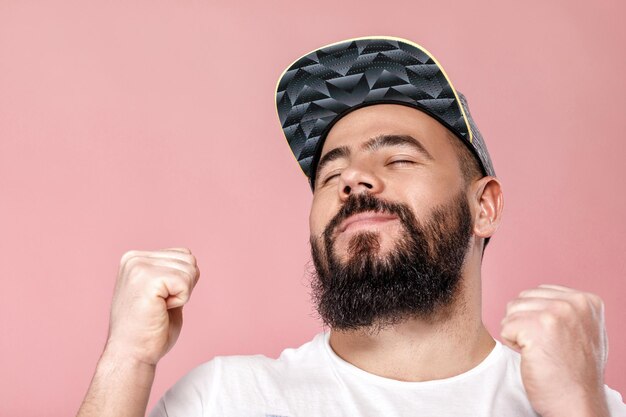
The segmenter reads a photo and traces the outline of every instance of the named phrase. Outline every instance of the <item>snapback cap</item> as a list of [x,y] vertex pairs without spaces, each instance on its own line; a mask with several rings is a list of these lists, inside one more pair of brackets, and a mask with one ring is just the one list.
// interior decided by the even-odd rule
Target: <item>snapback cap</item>
[[276,103],[279,120],[288,143],[303,172],[309,180],[312,191],[315,184],[315,171],[327,133],[340,118],[351,111],[369,105],[386,103],[407,105],[423,111],[440,122],[453,133],[467,146],[478,161],[484,175],[496,176],[487,148],[479,131],[471,117],[466,98],[454,88],[442,66],[426,49],[406,39],[384,36],[348,39],[319,48],[299,58],[284,71],[279,78],[276,89]]

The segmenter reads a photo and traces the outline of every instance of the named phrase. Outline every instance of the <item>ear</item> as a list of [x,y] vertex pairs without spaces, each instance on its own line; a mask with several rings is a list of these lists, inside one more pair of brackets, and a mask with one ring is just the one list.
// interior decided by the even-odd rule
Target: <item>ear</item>
[[472,203],[474,207],[474,234],[479,237],[486,238],[491,237],[496,231],[500,223],[504,204],[502,191],[500,182],[497,178],[490,176],[485,176],[476,182],[473,187],[472,196]]

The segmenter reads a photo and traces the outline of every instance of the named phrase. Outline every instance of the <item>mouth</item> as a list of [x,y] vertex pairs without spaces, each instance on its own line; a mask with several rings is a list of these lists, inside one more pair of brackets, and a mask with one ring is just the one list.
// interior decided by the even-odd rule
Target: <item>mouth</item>
[[373,225],[378,225],[390,221],[398,219],[396,215],[382,213],[372,212],[363,212],[351,216],[346,219],[340,224],[338,229],[340,234],[347,230],[354,229],[361,227],[367,227]]

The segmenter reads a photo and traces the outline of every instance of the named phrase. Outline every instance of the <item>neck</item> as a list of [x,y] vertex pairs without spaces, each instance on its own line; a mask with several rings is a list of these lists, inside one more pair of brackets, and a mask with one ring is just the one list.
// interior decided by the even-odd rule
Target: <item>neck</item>
[[[469,288],[464,284],[461,292],[464,296],[459,298],[447,311],[430,320],[412,318],[374,333],[368,329],[344,331],[331,329],[329,341],[331,347],[339,357],[365,371],[383,377],[404,381],[423,381],[447,378],[463,373],[473,368],[486,358],[495,346],[495,342],[481,322],[480,288]],[[481,282],[477,280],[463,280],[463,282]]]

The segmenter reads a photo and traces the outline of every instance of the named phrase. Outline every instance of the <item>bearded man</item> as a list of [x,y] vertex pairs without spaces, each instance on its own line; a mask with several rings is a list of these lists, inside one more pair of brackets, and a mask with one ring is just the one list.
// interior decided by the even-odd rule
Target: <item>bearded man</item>
[[[508,305],[499,342],[488,333],[481,319],[481,264],[484,250],[502,219],[503,197],[487,148],[469,112],[466,99],[454,87],[436,59],[422,47],[399,37],[356,38],[320,48],[296,60],[280,77],[275,100],[284,134],[314,193],[310,216],[310,242],[315,272],[311,278],[312,295],[321,320],[329,329],[296,349],[285,349],[277,360],[260,355],[218,356],[192,370],[165,393],[149,416],[351,416],[625,416],[626,409],[620,394],[604,384],[603,376],[607,353],[602,300],[595,295],[556,285],[544,285],[525,291]],[[79,416],[144,416],[157,362],[173,345],[181,329],[182,309],[200,275],[195,258],[186,247],[155,251],[130,251],[123,255],[113,302],[108,342]]]

